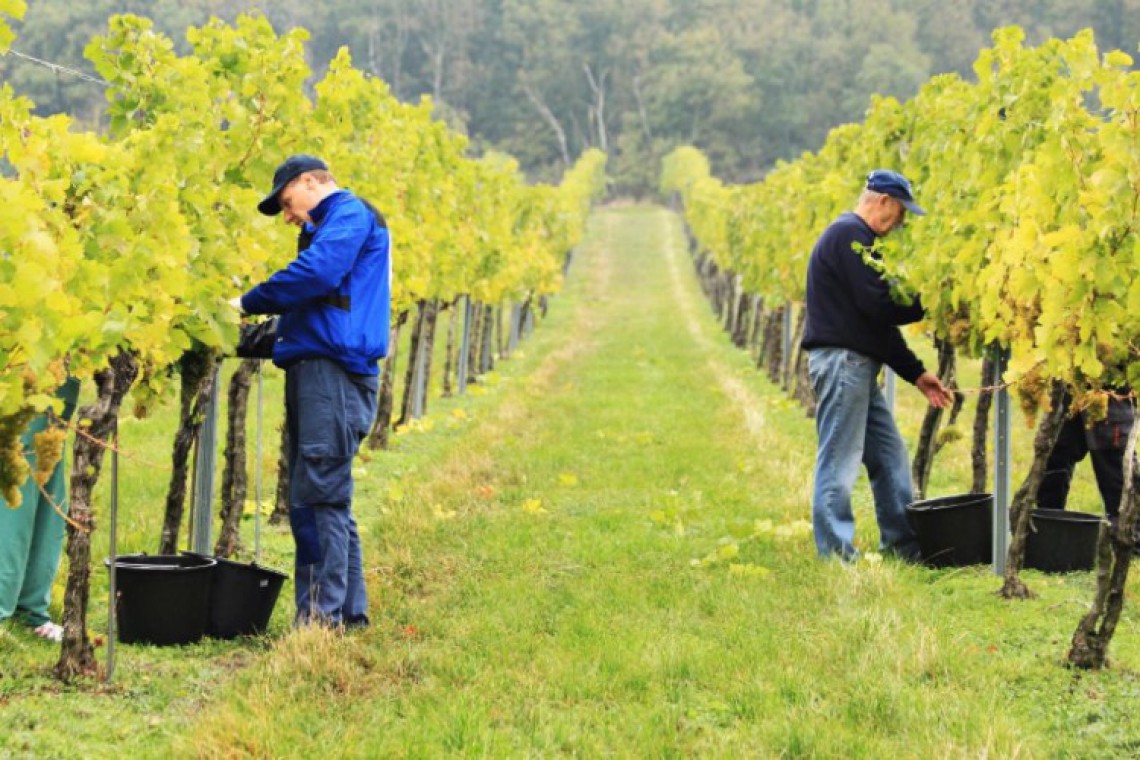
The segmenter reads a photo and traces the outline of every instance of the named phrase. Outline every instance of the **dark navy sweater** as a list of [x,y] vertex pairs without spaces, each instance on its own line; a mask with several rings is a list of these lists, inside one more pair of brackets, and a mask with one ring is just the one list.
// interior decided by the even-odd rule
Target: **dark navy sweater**
[[922,363],[907,346],[898,326],[920,320],[924,314],[921,304],[917,299],[910,305],[899,304],[891,297],[889,285],[878,272],[864,261],[860,249],[872,247],[878,235],[854,212],[846,212],[830,225],[818,240],[809,259],[806,289],[806,322],[801,346],[805,349],[835,347],[853,350],[886,364],[907,382],[913,383],[925,371]]

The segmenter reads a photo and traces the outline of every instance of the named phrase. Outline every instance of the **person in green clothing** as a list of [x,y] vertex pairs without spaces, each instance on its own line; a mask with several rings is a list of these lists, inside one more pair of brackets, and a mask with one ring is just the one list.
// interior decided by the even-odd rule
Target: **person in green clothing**
[[[56,508],[67,511],[67,491],[62,458],[41,492],[31,475],[21,488],[22,503],[14,510],[0,497],[0,622],[14,618],[32,627],[38,636],[53,641],[62,640],[62,627],[52,621],[48,612],[52,586],[58,569],[65,531],[65,521]],[[56,394],[64,401],[63,420],[70,420],[76,407],[80,383],[74,378],[69,378]],[[28,454],[29,462],[34,468],[33,437],[48,426],[48,414],[41,414],[34,419],[20,441]]]

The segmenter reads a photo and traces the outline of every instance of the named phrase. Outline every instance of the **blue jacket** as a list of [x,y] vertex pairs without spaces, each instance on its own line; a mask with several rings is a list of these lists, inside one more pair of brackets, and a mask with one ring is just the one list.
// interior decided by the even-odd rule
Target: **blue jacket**
[[248,314],[280,314],[272,361],[284,369],[306,358],[330,358],[351,374],[378,375],[377,361],[388,353],[391,286],[390,235],[382,218],[372,213],[361,200],[347,190],[338,190],[325,198],[309,213],[314,223],[311,241],[293,262],[241,297],[242,308]]
[[913,383],[925,370],[921,362],[907,346],[898,326],[917,321],[923,317],[923,307],[917,299],[910,305],[899,304],[892,298],[889,285],[875,269],[865,262],[855,244],[869,250],[873,245],[878,235],[857,215],[850,212],[843,214],[825,230],[812,251],[808,265],[806,291],[806,321],[801,345],[805,349],[832,347],[849,349],[888,365],[907,382]]

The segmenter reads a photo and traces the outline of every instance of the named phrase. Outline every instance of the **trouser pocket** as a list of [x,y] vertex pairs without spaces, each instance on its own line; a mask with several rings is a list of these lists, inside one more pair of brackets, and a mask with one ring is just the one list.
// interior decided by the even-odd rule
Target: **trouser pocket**
[[291,500],[293,504],[311,506],[348,506],[353,495],[352,478],[352,452],[345,453],[345,447],[335,447],[322,443],[300,443],[296,472],[291,474]]
[[376,378],[351,375],[331,360],[318,359],[303,362],[290,369],[287,375],[287,410],[290,436],[296,435],[295,441],[290,441],[290,502],[293,507],[348,506],[353,496],[352,465],[358,446],[367,433],[375,410]]

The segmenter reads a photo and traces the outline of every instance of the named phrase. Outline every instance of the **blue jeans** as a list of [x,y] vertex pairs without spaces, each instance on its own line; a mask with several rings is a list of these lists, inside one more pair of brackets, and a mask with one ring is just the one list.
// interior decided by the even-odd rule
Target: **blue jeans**
[[880,549],[910,559],[918,557],[917,539],[906,518],[905,507],[914,499],[910,465],[904,443],[877,383],[881,363],[854,351],[838,348],[823,348],[810,350],[808,367],[818,404],[816,418],[818,441],[812,508],[814,536],[820,556],[837,555],[846,560],[857,558],[858,553],[854,546],[855,523],[851,503],[851,495],[861,464],[867,468],[881,537]]
[[296,623],[314,621],[330,625],[367,623],[367,601],[359,536],[351,505],[353,493],[352,464],[356,451],[368,433],[376,411],[378,377],[349,374],[335,362],[327,359],[310,359],[289,367],[286,373],[286,415],[288,439],[287,453],[290,483],[290,522],[296,546],[295,573]]

